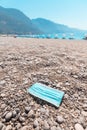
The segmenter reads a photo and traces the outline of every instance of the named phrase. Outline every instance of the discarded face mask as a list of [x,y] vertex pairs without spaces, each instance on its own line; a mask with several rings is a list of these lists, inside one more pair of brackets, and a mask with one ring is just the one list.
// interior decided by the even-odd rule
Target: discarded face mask
[[57,107],[59,107],[61,103],[62,99],[64,95],[64,92],[56,89],[52,88],[40,83],[35,83],[35,84],[30,87],[29,87],[27,91],[32,95],[46,101],[56,106]]

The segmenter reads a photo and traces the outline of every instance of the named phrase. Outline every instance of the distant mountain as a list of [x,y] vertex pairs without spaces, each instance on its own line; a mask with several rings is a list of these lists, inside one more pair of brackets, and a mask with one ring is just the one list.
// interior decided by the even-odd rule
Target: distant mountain
[[62,24],[58,24],[46,19],[41,18],[33,19],[32,20],[25,15],[25,14],[20,11],[16,9],[8,8],[4,8],[0,6],[0,34],[22,34],[26,35],[27,34],[44,34],[42,33],[46,34],[51,33],[49,34],[54,33],[67,33],[78,32],[82,32],[82,30],[74,29],[75,28],[70,28],[67,26]]
[[37,34],[42,32],[33,24],[31,20],[20,11],[16,9],[6,8],[4,8],[0,6],[0,33],[5,34]]
[[62,24],[58,24],[46,19],[40,18],[35,18],[37,19],[32,19],[32,23],[40,29],[38,30],[40,30],[45,33],[70,33],[77,32],[81,32],[84,30],[74,29],[76,28],[71,28],[67,26]]

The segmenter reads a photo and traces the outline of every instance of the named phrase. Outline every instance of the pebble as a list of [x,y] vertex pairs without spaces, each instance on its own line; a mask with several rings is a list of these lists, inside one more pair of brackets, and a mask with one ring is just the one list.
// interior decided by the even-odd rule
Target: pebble
[[66,86],[70,86],[70,83],[68,82],[65,83]]
[[26,115],[30,110],[30,107],[25,107],[25,111]]
[[51,129],[52,130],[57,130],[57,127],[56,126],[52,126]]
[[19,121],[22,122],[20,123],[25,122],[25,118],[20,116],[19,119]]
[[15,118],[17,114],[18,113],[14,110],[12,113],[12,117]]
[[6,130],[13,130],[11,125],[8,125],[6,128]]
[[34,122],[33,127],[34,125],[34,128],[38,127],[39,125],[37,118]]
[[76,125],[75,123],[75,130],[84,130],[84,129],[81,125],[77,123]]
[[[58,125],[57,130],[63,130],[63,129],[61,129]],[[66,130],[68,130],[67,128]],[[65,130],[65,129],[64,129]]]
[[4,85],[6,82],[7,81],[4,80],[0,81],[0,85]]
[[57,116],[56,121],[60,124],[64,122],[64,118],[61,116]]
[[5,119],[6,121],[10,121],[12,117],[12,112],[10,112],[6,114]]
[[32,117],[33,119],[34,115],[34,111],[32,110],[30,110],[28,114],[28,117]]
[[77,79],[79,77],[77,75],[73,75],[73,77]]
[[3,93],[2,92],[1,97],[5,97],[7,95]]
[[2,104],[1,107],[1,109],[5,109],[6,105],[7,104]]
[[3,128],[4,124],[0,122],[0,130]]
[[40,111],[41,113],[45,113],[47,111],[43,108],[41,108]]
[[83,107],[84,111],[87,111],[87,104],[84,104]]
[[87,112],[86,111],[82,111],[81,114],[86,117],[87,117]]
[[39,126],[34,129],[36,130],[40,130]]
[[49,128],[50,128],[48,123],[46,122],[48,121],[44,121],[44,130],[49,130]]
[[20,111],[19,107],[18,109],[17,107],[15,110],[17,113],[17,115]]
[[20,129],[21,130],[30,130],[30,127],[29,126],[25,126]]
[[19,123],[17,123],[16,128],[18,130],[21,128],[21,124]]
[[6,126],[4,125],[2,129],[2,130],[6,130]]

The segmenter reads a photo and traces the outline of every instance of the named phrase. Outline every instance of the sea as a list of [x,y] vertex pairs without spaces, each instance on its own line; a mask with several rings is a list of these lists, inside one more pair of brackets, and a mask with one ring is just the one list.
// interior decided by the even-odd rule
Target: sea
[[16,37],[29,38],[37,38],[46,39],[44,38],[51,39],[71,39],[82,40],[86,38],[87,38],[87,34],[82,32],[83,33],[63,33],[51,34],[47,34],[33,35],[19,35]]

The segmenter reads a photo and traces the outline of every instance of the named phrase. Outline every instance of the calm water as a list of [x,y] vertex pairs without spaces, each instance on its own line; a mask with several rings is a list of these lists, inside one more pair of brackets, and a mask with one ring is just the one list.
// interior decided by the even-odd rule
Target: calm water
[[32,38],[42,38],[55,39],[75,39],[79,40],[83,39],[86,35],[85,33],[60,33],[56,34],[49,34],[35,35],[20,35],[17,37],[21,37]]

